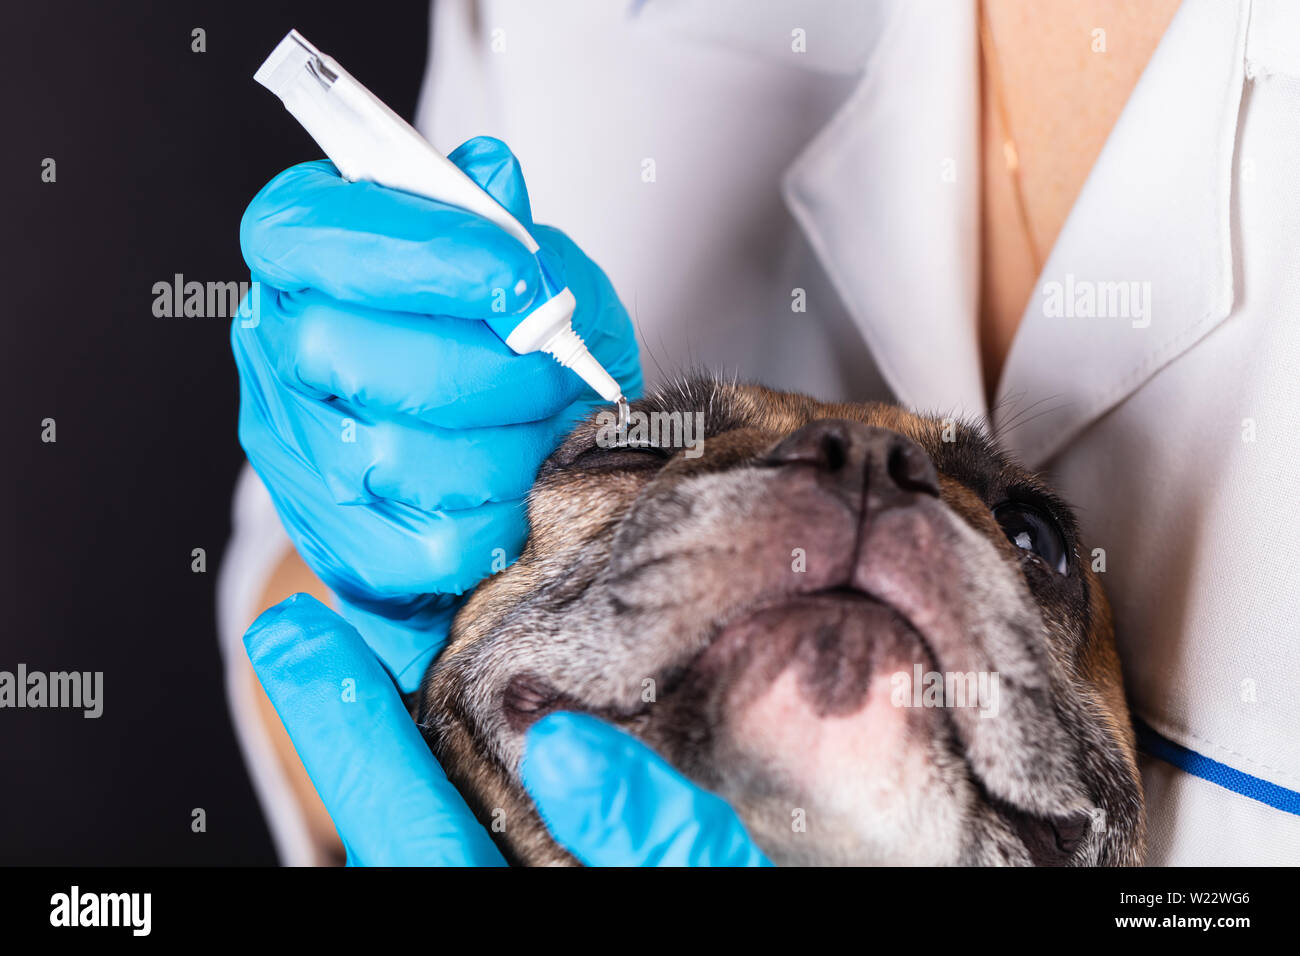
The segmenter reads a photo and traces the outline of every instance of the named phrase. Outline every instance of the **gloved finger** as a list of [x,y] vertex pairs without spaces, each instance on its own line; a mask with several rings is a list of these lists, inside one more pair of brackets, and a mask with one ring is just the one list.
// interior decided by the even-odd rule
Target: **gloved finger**
[[519,161],[504,142],[494,137],[480,136],[466,141],[449,154],[448,159],[491,196],[528,230],[532,231],[533,219],[526,184]]
[[496,428],[442,429],[429,426],[412,427],[401,422],[381,421],[358,427],[356,441],[348,446],[356,454],[341,457],[330,467],[326,479],[337,502],[361,504],[381,498],[411,506],[423,511],[457,511],[526,496],[540,467],[557,443],[560,417],[544,421]]
[[355,627],[371,650],[388,671],[402,693],[412,693],[418,690],[430,665],[445,644],[455,617],[466,598],[447,595],[426,595],[428,603],[400,618],[391,617],[392,605],[376,603],[367,608],[340,598],[338,612]]
[[527,535],[526,502],[522,499],[488,503],[467,510],[429,512],[383,499],[359,506],[337,506],[323,482],[289,457],[273,453],[250,456],[250,462],[264,483],[291,538],[306,563],[340,596],[364,607],[376,601],[390,602],[394,617],[401,617],[428,604],[428,595],[461,595],[517,556]]
[[[562,417],[545,421],[492,428],[449,430],[390,421],[356,424],[353,441],[343,442],[343,448],[326,463],[309,451],[316,443],[338,446],[340,428],[325,424],[318,437],[307,439],[308,456],[314,459],[335,502],[344,505],[368,504],[380,499],[405,504],[422,511],[463,511],[489,503],[520,499],[529,493],[538,470],[558,442]],[[334,409],[344,422],[357,421],[346,408]]]
[[[495,427],[448,429],[423,423],[408,415],[377,417],[337,399],[321,400],[271,385],[259,402],[249,402],[257,414],[245,420],[252,430],[273,429],[275,436],[248,436],[251,443],[275,441],[292,450],[308,469],[321,477],[336,504],[365,504],[381,497],[427,511],[468,509],[489,502],[521,498],[529,492],[536,472],[571,424],[569,418],[561,414],[540,421]],[[236,349],[242,381],[251,383],[259,378],[247,355]]]
[[[461,597],[486,577],[510,565],[519,555],[527,538],[526,507],[524,500],[489,504],[469,511],[428,514],[401,506],[376,505],[344,508],[346,524],[326,520],[308,526],[297,511],[300,499],[285,500],[267,486],[292,542],[310,568],[347,604],[367,612],[375,620],[366,623],[348,614],[404,693],[415,690],[429,664],[446,643],[452,617]],[[390,509],[403,508],[411,520],[404,526]],[[313,514],[326,505],[312,505]],[[454,559],[459,547],[462,560]]]
[[[239,438],[249,460],[263,482],[290,537],[308,566],[337,594],[349,602],[401,621],[418,614],[448,595],[459,595],[518,557],[527,533],[525,500],[492,501],[472,509],[431,512],[382,498],[363,506],[339,506],[334,493],[301,448],[306,418],[299,409],[284,409],[284,402],[308,402],[305,398],[262,387],[265,370],[245,369],[246,358],[236,349],[241,388]],[[427,662],[445,638],[445,629],[403,628],[404,643],[384,648],[371,643],[393,673],[402,677],[404,689],[410,689],[404,676],[418,671],[420,661]]]
[[260,361],[273,365],[281,384],[315,397],[337,396],[354,407],[380,409],[386,415],[405,414],[445,428],[468,428],[543,420],[566,408],[585,388],[584,382],[543,352],[516,355],[483,323],[442,316],[421,316],[343,304],[315,290],[289,293],[262,288],[261,321],[254,330],[232,322],[234,346],[256,353]]
[[372,865],[503,865],[503,858],[432,755],[384,671],[351,625],[310,596],[299,593],[262,614],[243,638],[249,657],[349,852],[350,862]]
[[314,161],[289,168],[270,181],[252,200],[241,221],[240,238],[244,259],[261,281],[283,290],[318,289],[339,300],[399,311],[483,319],[522,311],[531,304],[542,284],[538,263],[521,242],[488,220],[453,206],[365,182],[346,182],[329,161]]
[[523,782],[553,836],[585,864],[600,866],[742,866],[771,865],[750,837],[733,809],[719,797],[694,785],[640,741],[588,715],[554,712],[529,729],[522,767]]

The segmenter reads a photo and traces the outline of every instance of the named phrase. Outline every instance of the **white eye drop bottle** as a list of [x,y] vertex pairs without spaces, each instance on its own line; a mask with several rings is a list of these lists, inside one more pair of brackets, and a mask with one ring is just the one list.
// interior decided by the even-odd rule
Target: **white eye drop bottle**
[[577,302],[569,289],[560,285],[544,266],[537,243],[520,222],[338,64],[294,30],[286,35],[256,72],[254,79],[277,95],[347,180],[371,182],[456,206],[490,220],[523,244],[538,260],[543,282],[539,305],[526,315],[504,315],[485,322],[517,355],[543,350],[574,371],[606,401],[618,403],[621,418],[627,406],[620,387],[589,351],[570,323]]

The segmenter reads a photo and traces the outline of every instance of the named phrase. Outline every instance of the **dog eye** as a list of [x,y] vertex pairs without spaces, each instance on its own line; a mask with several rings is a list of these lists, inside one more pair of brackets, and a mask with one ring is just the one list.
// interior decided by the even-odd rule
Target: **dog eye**
[[1049,568],[1061,574],[1066,574],[1066,549],[1062,533],[1054,520],[1032,506],[1017,502],[1006,502],[992,509],[994,516],[1011,542],[1018,547],[1035,555]]
[[672,451],[648,444],[629,444],[604,447],[598,445],[584,450],[568,462],[569,467],[589,472],[656,470],[664,465],[672,455]]

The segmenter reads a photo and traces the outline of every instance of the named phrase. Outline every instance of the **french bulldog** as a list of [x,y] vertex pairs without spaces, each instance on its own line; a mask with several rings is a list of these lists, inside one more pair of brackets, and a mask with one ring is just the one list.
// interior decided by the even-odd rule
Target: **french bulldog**
[[1014,464],[978,424],[927,417],[887,404],[842,404],[704,377],[680,381],[633,405],[634,422],[699,420],[703,432],[690,447],[674,447],[672,427],[658,429],[658,440],[611,440],[608,412],[580,425],[540,469],[529,500],[530,539],[518,561],[479,586],[454,620],[449,644],[424,677],[416,715],[434,752],[484,822],[505,821],[495,835],[510,860],[523,864],[576,863],[552,838],[519,781],[524,735],[533,722],[556,709],[591,713],[642,739],[688,778],[730,801],[759,847],[778,865],[1134,865],[1143,859],[1143,799],[1108,605],[1070,509],[1039,477]]

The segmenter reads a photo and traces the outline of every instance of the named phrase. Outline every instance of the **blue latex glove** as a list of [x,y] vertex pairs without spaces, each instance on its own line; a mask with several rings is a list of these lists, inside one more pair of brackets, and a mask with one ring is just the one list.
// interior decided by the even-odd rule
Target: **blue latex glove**
[[554,838],[588,866],[770,866],[770,862],[749,837],[734,810],[721,798],[694,785],[643,743],[589,715],[554,712],[529,729],[522,771],[523,781]]
[[[316,599],[301,593],[262,613],[243,638],[255,671],[284,724],[347,849],[349,865],[503,865],[504,859],[436,762],[383,669],[355,629]],[[579,859],[591,865],[761,865],[767,862],[724,801],[694,786],[638,741],[588,716],[556,713],[539,722],[529,733],[524,766],[525,784],[556,838]]]
[[[528,313],[542,283],[536,260],[517,241],[488,221],[453,207],[370,184],[344,182],[328,160],[298,165],[277,176],[251,202],[240,225],[243,254],[260,289],[252,319],[235,318],[230,336],[241,383],[240,440],[301,557],[334,593],[403,690],[413,690],[442,642],[461,594],[517,556],[526,537],[524,498],[541,463],[577,420],[601,401],[581,380],[542,352],[517,357],[481,320],[499,310]],[[573,326],[628,396],[640,395],[642,382],[633,328],[607,277],[562,232],[534,225],[519,164],[502,142],[481,137],[464,144],[449,157],[532,231],[550,265],[578,298]]]

